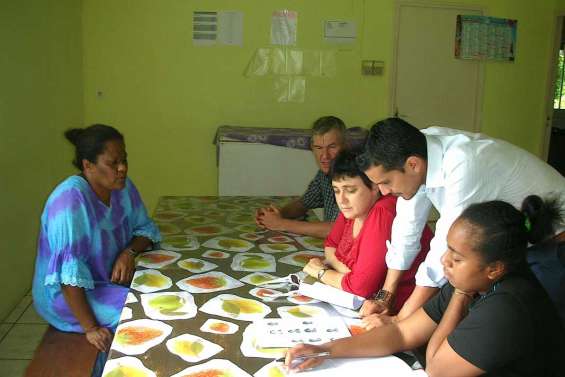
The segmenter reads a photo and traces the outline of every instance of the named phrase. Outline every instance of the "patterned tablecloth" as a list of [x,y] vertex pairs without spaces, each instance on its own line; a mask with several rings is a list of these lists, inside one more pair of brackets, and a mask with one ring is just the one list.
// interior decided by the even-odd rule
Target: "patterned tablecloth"
[[[255,210],[273,203],[282,205],[293,198],[260,197],[176,197],[166,196],[160,198],[154,217],[162,233],[163,239],[160,249],[144,253],[138,257],[137,267],[119,325],[116,331],[103,375],[107,377],[277,377],[286,375],[281,363],[272,360],[284,356],[285,348],[260,348],[252,321],[260,318],[285,317],[299,319],[301,324],[316,323],[320,326],[329,325],[328,316],[342,317],[352,334],[363,332],[358,319],[348,318],[354,313],[346,309],[339,309],[304,296],[284,297],[269,300],[268,296],[278,292],[283,293],[288,290],[288,284],[274,290],[255,286],[260,282],[301,270],[311,257],[323,257],[323,240],[263,230],[256,227],[254,221]],[[356,367],[364,371],[377,368],[383,376],[398,376],[401,371],[410,367],[392,356],[347,364],[340,369],[330,368],[337,375]],[[313,335],[303,332],[299,341],[310,342]],[[329,371],[321,369],[323,375]]]
[[[281,277],[300,270],[310,257],[322,254],[322,240],[257,229],[254,222],[254,210],[272,203],[283,204],[291,198],[259,197],[161,197],[154,215],[163,237],[162,252],[149,252],[138,257],[138,265],[114,340],[104,372],[105,377],[124,376],[220,376],[220,374],[195,374],[186,368],[200,368],[205,362],[211,362],[210,370],[228,368],[219,359],[228,360],[250,375],[284,353],[283,349],[261,349],[248,329],[251,319],[263,317],[268,310],[267,317],[279,317],[278,308],[287,306],[285,310],[300,319],[318,315],[315,310],[301,310],[296,303],[308,303],[309,298],[299,297],[290,302],[287,298],[279,298],[273,302],[263,302],[261,296],[271,293],[253,285],[267,274]],[[214,268],[204,275],[196,278],[209,268]],[[221,289],[214,292],[205,292],[216,288]]]
[[[311,129],[274,128],[252,127],[229,126],[225,125],[218,128],[215,138],[215,144],[219,145],[220,142],[234,141],[266,144],[306,150],[310,150]],[[367,133],[366,129],[359,127],[348,128],[346,132],[348,140],[353,147],[358,147],[363,145],[365,141]]]

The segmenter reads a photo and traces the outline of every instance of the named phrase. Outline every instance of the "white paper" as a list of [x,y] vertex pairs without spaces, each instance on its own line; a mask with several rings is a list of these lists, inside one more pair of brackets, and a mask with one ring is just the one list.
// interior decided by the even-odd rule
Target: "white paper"
[[256,287],[249,291],[249,294],[260,299],[264,301],[271,302],[273,301],[273,299],[278,297],[283,294],[283,292],[268,288]]
[[215,271],[205,273],[191,276],[181,280],[175,284],[181,289],[193,293],[209,293],[237,288],[244,285],[238,280],[222,272]]
[[[140,319],[121,324],[117,327],[111,348],[127,355],[137,355],[145,353],[149,349],[161,343],[173,331],[171,326],[162,322],[148,319]],[[139,334],[143,334],[143,341],[138,343],[134,340],[136,336],[142,336]],[[155,333],[148,337],[148,329],[149,329]]]
[[236,252],[245,252],[254,247],[254,244],[246,240],[235,238],[219,236],[208,240],[202,246],[215,249],[219,249]]
[[135,272],[132,281],[130,288],[134,289],[143,293],[150,293],[170,288],[172,285],[172,280],[168,276],[164,275],[157,270],[150,269],[146,270],[139,270]]
[[125,374],[126,370],[131,373],[141,377],[156,377],[155,373],[144,366],[140,360],[134,357],[129,356],[125,356],[120,358],[108,360],[105,366],[103,371],[102,376],[105,377],[111,374],[120,375]]
[[299,267],[304,267],[308,263],[311,258],[316,258],[323,259],[325,254],[321,252],[309,251],[302,251],[287,255],[279,259],[279,262]]
[[[266,305],[261,302],[254,300],[240,297],[235,295],[227,294],[221,294],[221,295],[214,297],[205,303],[199,310],[205,313],[246,321],[253,321],[264,317],[271,312],[271,309]],[[235,308],[239,310],[237,311],[231,310]],[[229,305],[229,311],[228,308],[226,305]]]
[[217,12],[213,11],[194,11],[193,14],[193,26],[192,30],[193,34],[192,37],[194,45],[212,45],[216,44],[217,38],[218,20],[218,16]]
[[201,373],[202,376],[208,375],[207,370],[210,375],[217,375],[216,371],[221,371],[220,375],[224,376],[237,377],[251,377],[248,373],[244,371],[230,361],[223,359],[214,359],[205,363],[194,366],[189,367],[170,377],[183,377],[195,374]]
[[187,258],[176,263],[180,268],[184,269],[193,273],[202,273],[210,271],[219,267],[216,264],[196,258]]
[[176,236],[169,236],[164,239],[161,243],[160,247],[166,250],[177,251],[184,251],[195,250],[199,248],[200,244],[198,240],[195,236],[185,235],[180,235]]
[[276,263],[275,259],[272,255],[261,253],[245,253],[243,254],[238,254],[234,256],[232,261],[231,268],[234,271],[246,271],[269,272],[276,272]]
[[355,42],[356,38],[356,24],[352,21],[341,20],[339,21],[324,21],[324,39],[329,42],[340,43],[351,43]]
[[141,294],[141,303],[147,316],[152,319],[161,320],[172,320],[193,318],[197,312],[197,308],[195,304],[193,296],[187,292],[161,292],[157,293]]
[[208,250],[202,254],[202,257],[214,259],[226,259],[230,257],[232,255],[223,251],[215,250]]
[[256,331],[256,327],[254,323],[251,323],[244,331],[242,337],[242,342],[240,348],[242,354],[246,357],[257,357],[261,358],[274,359],[284,357],[287,351],[287,348],[263,348],[258,346],[257,342]]
[[300,377],[332,377],[355,376],[366,376],[368,371],[374,371],[380,377],[406,377],[414,375],[412,370],[405,362],[398,358],[393,356],[385,357],[362,358],[340,359],[333,359],[325,360],[321,365],[309,370],[300,373]]
[[136,265],[151,269],[159,269],[175,262],[180,258],[181,254],[172,251],[162,250],[154,250],[140,253],[136,259]]
[[303,245],[306,249],[314,251],[324,251],[323,240],[318,238],[307,236],[299,236],[301,237],[296,237],[296,241]]
[[222,44],[229,45],[236,45],[241,46],[243,41],[243,13],[236,11],[220,11],[218,14],[218,42]]
[[287,376],[291,374],[287,372],[283,362],[278,362],[274,361],[264,366],[256,372],[253,376],[256,377],[262,377],[283,376]]
[[297,249],[294,245],[286,243],[263,243],[265,244],[260,244],[257,246],[261,249],[260,250],[266,253],[277,253],[292,252],[297,251]]
[[256,241],[264,237],[263,235],[255,233],[250,232],[248,233],[243,233],[238,236],[241,238],[252,242],[255,241]]
[[337,317],[330,317],[323,320],[324,321],[305,318],[271,318],[255,321],[257,327],[256,332],[259,347],[291,347],[299,343],[312,344],[321,344],[338,339],[350,337],[350,333],[347,326],[341,318]]
[[217,319],[207,319],[201,327],[199,331],[212,333],[217,334],[233,334],[237,332],[240,327],[238,325],[231,322],[226,321]]
[[310,297],[332,304],[355,310],[359,309],[365,300],[365,298],[330,286],[319,282],[312,284],[300,283],[299,292],[304,295]]
[[132,309],[126,306],[123,307],[120,317],[120,322],[126,321],[132,318]]
[[287,236],[283,235],[280,235],[276,236],[270,237],[266,240],[269,242],[274,243],[286,243],[293,242],[294,240]]
[[[268,284],[268,282],[275,279],[279,279],[279,277],[266,273],[257,272],[247,275],[239,280],[245,283],[258,286],[259,285]],[[278,285],[281,286],[285,284],[283,283]],[[273,287],[268,287],[271,288]]]
[[297,21],[297,11],[282,10],[273,12],[271,24],[271,44],[282,45],[296,45]]
[[311,304],[303,304],[305,305],[287,306],[282,306],[277,308],[277,312],[281,318],[300,319],[325,318],[324,320],[331,315],[323,308],[323,305]]
[[[194,363],[208,358],[222,351],[223,347],[197,336],[189,334],[183,334],[174,338],[167,340],[166,345],[167,349],[172,353],[178,356],[188,362]],[[199,346],[197,349],[194,345]]]
[[126,304],[138,302],[138,299],[136,297],[132,292],[128,292],[125,303]]
[[290,303],[302,305],[300,304],[310,304],[319,303],[320,301],[310,297],[309,297],[299,293],[294,295],[287,297],[287,299]]

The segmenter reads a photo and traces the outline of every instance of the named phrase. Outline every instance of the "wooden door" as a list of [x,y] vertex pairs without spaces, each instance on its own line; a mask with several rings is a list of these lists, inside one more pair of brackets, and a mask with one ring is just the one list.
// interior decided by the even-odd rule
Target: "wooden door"
[[419,128],[431,126],[441,126],[471,131],[480,131],[480,117],[482,82],[482,63],[478,61],[456,59],[454,55],[455,32],[457,15],[462,14],[480,15],[482,11],[475,9],[423,5],[402,2],[398,4],[397,10],[396,35],[397,39],[392,89],[392,112]]

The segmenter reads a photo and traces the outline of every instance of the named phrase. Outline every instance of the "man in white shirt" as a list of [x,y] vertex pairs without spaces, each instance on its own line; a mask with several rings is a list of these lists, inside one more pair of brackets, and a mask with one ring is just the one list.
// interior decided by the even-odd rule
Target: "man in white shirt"
[[[549,165],[530,153],[506,142],[477,134],[439,127],[433,127],[421,130],[398,118],[390,118],[376,123],[371,129],[364,153],[358,157],[358,163],[372,181],[377,184],[383,195],[391,194],[398,196],[397,209],[386,259],[389,270],[383,289],[376,296],[376,300],[367,302],[360,313],[365,316],[374,313],[387,313],[398,283],[403,271],[409,269],[420,248],[419,239],[432,205],[441,213],[426,260],[420,265],[416,278],[416,288],[399,313],[397,318],[402,319],[418,309],[446,282],[440,258],[447,249],[446,236],[451,225],[461,212],[472,203],[494,200],[503,200],[519,208],[526,196],[534,194],[543,197],[555,197],[561,201],[561,208],[565,212],[565,178]],[[385,317],[377,319],[375,323],[388,321]]]

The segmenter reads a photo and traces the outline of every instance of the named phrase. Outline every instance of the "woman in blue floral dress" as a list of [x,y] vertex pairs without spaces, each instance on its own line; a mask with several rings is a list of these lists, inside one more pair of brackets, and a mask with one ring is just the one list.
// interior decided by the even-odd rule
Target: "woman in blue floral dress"
[[88,341],[101,351],[108,351],[128,291],[127,287],[133,276],[135,256],[160,240],[159,231],[148,215],[137,189],[127,175],[128,166],[123,135],[113,128],[105,125],[94,125],[84,129],[70,129],[64,135],[75,147],[75,157],[73,164],[82,172],[66,179],[56,187],[49,197],[42,214],[33,286],[34,309],[48,322],[56,328],[63,331],[84,333]]

